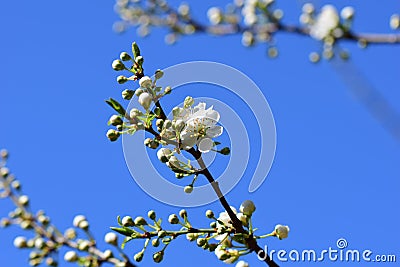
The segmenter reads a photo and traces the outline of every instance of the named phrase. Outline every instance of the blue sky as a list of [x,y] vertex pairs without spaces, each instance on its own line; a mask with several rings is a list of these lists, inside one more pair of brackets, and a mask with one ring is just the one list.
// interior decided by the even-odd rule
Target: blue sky
[[[398,254],[400,237],[398,209],[399,197],[399,140],[395,140],[353,95],[349,86],[336,71],[334,65],[325,62],[315,65],[308,63],[308,53],[319,49],[319,44],[310,39],[280,33],[276,41],[281,54],[275,61],[266,57],[264,45],[245,49],[240,43],[240,36],[218,38],[201,35],[182,39],[174,46],[164,45],[164,31],[156,30],[150,37],[143,39],[137,37],[133,29],[119,36],[112,31],[112,24],[119,18],[113,11],[113,1],[47,1],[35,2],[25,1],[3,1],[0,8],[1,48],[0,112],[1,116],[0,147],[8,148],[11,154],[9,166],[23,184],[24,192],[31,197],[33,210],[44,209],[61,230],[69,227],[75,214],[85,214],[91,223],[92,229],[102,245],[103,235],[116,223],[116,215],[141,215],[152,209],[165,218],[172,212],[178,212],[179,208],[168,206],[149,197],[134,182],[126,166],[120,142],[111,144],[105,137],[107,126],[106,122],[112,111],[103,101],[110,96],[119,97],[122,87],[115,83],[116,74],[111,68],[111,62],[136,39],[145,57],[145,69],[150,72],[179,63],[196,60],[207,60],[227,64],[245,73],[259,86],[267,99],[274,115],[277,132],[277,147],[275,161],[267,179],[259,190],[249,195],[247,190],[250,179],[247,175],[227,196],[231,205],[238,206],[244,199],[252,199],[257,205],[253,223],[263,232],[269,232],[277,222],[291,226],[290,238],[282,241],[272,239],[261,242],[273,249],[311,249],[321,250],[335,247],[336,240],[344,236],[352,249],[369,249],[378,254]],[[400,78],[397,66],[400,59],[399,46],[372,46],[365,50],[359,50],[355,44],[347,43],[343,45],[352,51],[352,62],[367,79],[367,83],[376,88],[400,113],[398,85]],[[393,2],[363,4],[355,1],[336,1],[338,8],[350,3],[356,7],[355,30],[369,32],[391,32],[388,25],[389,16],[400,9],[399,3]],[[165,266],[200,265],[208,264],[224,266],[215,257],[182,239],[169,247],[164,262]],[[28,252],[15,249],[12,245],[13,238],[22,233],[18,228],[0,230],[0,260],[4,266],[27,266]],[[285,11],[284,21],[297,23],[301,7],[300,2],[281,1],[278,5]],[[210,207],[216,212],[222,210],[218,202],[206,207],[188,209],[189,216],[201,226],[207,226],[209,222],[203,214]],[[212,0],[194,4],[195,15],[204,17],[207,9],[213,5]],[[0,216],[5,216],[12,207],[7,200],[1,200]],[[140,250],[141,242],[133,242],[126,247],[130,256]],[[315,266],[338,266],[342,263],[323,262],[306,265]],[[253,255],[246,258],[252,266],[262,266]],[[152,265],[151,256],[147,254],[141,266]],[[218,93],[204,97],[224,97]],[[351,267],[363,263],[345,263]],[[218,170],[222,165],[217,164],[211,168]],[[396,266],[387,262],[381,266]],[[246,108],[239,106],[238,114]],[[281,266],[297,264],[287,262]],[[320,6],[327,1],[317,1]],[[65,262],[60,266],[72,266]],[[212,94],[212,89],[203,92]]]

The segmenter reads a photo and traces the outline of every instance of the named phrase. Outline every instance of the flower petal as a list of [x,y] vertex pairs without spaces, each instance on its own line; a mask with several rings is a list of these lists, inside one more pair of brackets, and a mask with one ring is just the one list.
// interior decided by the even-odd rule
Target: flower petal
[[205,153],[209,152],[212,149],[213,145],[213,141],[209,138],[203,138],[203,140],[202,138],[198,144],[199,151]]
[[206,131],[206,136],[210,138],[214,138],[220,136],[223,132],[223,127],[221,126],[216,125],[211,127]]

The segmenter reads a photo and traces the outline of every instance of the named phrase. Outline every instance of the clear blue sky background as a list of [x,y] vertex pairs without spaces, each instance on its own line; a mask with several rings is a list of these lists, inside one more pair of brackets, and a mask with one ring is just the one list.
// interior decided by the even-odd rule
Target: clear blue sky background
[[[165,46],[163,31],[157,30],[149,38],[140,39],[133,30],[119,36],[112,31],[112,25],[118,18],[113,9],[114,1],[2,1],[0,8],[1,42],[0,63],[0,147],[7,147],[11,153],[9,166],[22,182],[24,191],[31,197],[33,210],[44,209],[60,229],[70,227],[74,215],[83,213],[88,217],[93,231],[100,241],[100,247],[106,248],[102,240],[109,226],[116,225],[116,215],[140,215],[153,208],[163,217],[180,209],[162,204],[142,192],[134,182],[125,164],[120,143],[111,143],[105,138],[106,122],[112,111],[103,101],[110,96],[119,97],[122,87],[115,83],[116,74],[111,68],[111,62],[121,51],[129,49],[131,41],[138,40],[146,59],[145,68],[149,71],[192,60],[208,60],[224,63],[241,70],[259,85],[269,102],[276,121],[278,142],[275,161],[267,180],[256,193],[248,194],[249,177],[245,178],[227,196],[232,205],[239,206],[242,200],[251,199],[258,205],[253,221],[262,232],[269,232],[277,222],[291,226],[290,238],[282,241],[273,239],[261,242],[275,249],[312,249],[321,250],[336,246],[336,240],[341,237],[346,238],[351,249],[369,249],[378,254],[396,254],[399,261],[400,221],[398,207],[400,191],[399,144],[353,95],[331,64],[324,62],[314,66],[307,61],[308,53],[320,48],[314,40],[280,33],[277,40],[281,56],[276,60],[267,59],[263,44],[249,50],[240,44],[240,36],[221,38],[198,36],[181,39],[175,46]],[[399,46],[372,46],[362,51],[354,44],[345,44],[352,52],[352,63],[368,78],[368,83],[380,91],[399,112],[399,71],[400,54]],[[391,14],[400,10],[399,2],[393,1],[360,3],[355,1],[335,1],[340,8],[349,3],[355,5],[357,13],[355,27],[357,31],[390,32],[388,21]],[[201,266],[208,265],[223,266],[216,257],[181,239],[167,249],[164,266]],[[27,266],[28,252],[15,249],[12,245],[13,238],[22,233],[18,228],[0,230],[0,266]],[[280,1],[279,6],[285,10],[285,21],[297,23],[302,1]],[[206,206],[187,210],[194,220],[205,227],[210,222],[203,216]],[[194,4],[196,16],[204,18],[213,1],[203,1]],[[12,207],[7,200],[1,200],[0,216],[5,216]],[[141,242],[133,242],[126,248],[130,256],[140,250]],[[343,266],[343,263],[326,263],[307,263],[307,266]],[[262,266],[253,255],[245,258],[254,266]],[[152,266],[151,256],[147,254],[141,266]],[[219,203],[212,203],[210,207],[217,212],[221,209]],[[346,263],[345,266],[364,266],[366,263]],[[387,263],[381,266],[395,266],[399,265]],[[281,266],[293,265],[297,263],[286,263]],[[63,262],[60,266],[73,266]],[[326,1],[317,1],[321,6]]]

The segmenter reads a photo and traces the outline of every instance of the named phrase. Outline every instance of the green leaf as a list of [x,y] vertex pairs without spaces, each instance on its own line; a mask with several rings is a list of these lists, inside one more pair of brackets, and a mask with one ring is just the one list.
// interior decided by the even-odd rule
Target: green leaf
[[111,98],[109,100],[105,100],[106,103],[110,105],[113,109],[119,113],[120,115],[125,116],[126,112],[126,111],[121,104],[117,101]]
[[121,216],[119,214],[117,217],[117,221],[120,226],[124,226],[122,224]]
[[213,141],[213,146],[216,146],[222,144],[220,142],[216,141],[214,143]]
[[132,45],[132,52],[134,56],[135,59],[137,56],[140,56],[140,50],[136,42],[133,42]]
[[135,233],[132,229],[124,227],[123,228],[111,227],[110,228],[110,229],[119,233],[123,235],[131,237],[130,236]]
[[127,243],[133,239],[132,237],[125,237],[125,238],[122,244],[121,245],[121,249],[125,249],[124,248],[126,244]]
[[160,217],[157,222],[157,224],[161,226],[162,220]]

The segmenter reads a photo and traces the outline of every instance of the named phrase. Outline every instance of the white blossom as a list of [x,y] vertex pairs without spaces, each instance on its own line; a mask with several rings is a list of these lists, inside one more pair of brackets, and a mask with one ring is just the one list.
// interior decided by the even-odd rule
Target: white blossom
[[310,36],[318,40],[321,40],[328,36],[338,25],[339,23],[339,18],[338,13],[335,7],[331,5],[325,5],[322,9],[320,13],[317,17],[315,22],[316,23],[311,26],[310,31]]
[[141,87],[143,88],[147,88],[151,87],[152,83],[152,81],[150,77],[149,76],[146,76],[142,77],[139,81],[140,88]]
[[[205,153],[210,151],[213,146],[212,138],[219,137],[222,133],[224,129],[220,126],[216,125],[220,118],[220,114],[211,107],[206,109],[206,103],[200,103],[193,108],[187,109],[183,109],[179,116],[184,120],[186,125],[181,134],[181,142],[186,148],[190,148],[197,144],[200,151]],[[210,139],[209,141],[204,139]]]

